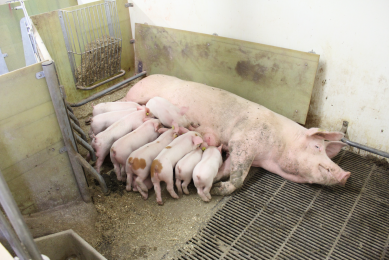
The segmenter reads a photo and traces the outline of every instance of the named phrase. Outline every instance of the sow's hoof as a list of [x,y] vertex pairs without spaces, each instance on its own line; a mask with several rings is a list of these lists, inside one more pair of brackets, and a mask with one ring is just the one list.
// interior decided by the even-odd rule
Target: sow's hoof
[[215,183],[212,188],[210,193],[213,195],[222,196],[231,194],[236,189],[234,185],[233,185],[229,182],[218,182],[220,183]]

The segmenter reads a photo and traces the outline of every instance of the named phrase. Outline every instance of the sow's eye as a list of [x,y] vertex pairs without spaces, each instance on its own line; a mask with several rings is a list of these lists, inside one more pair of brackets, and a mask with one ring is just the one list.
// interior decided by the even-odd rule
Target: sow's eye
[[321,148],[317,145],[315,145],[315,148],[320,152],[321,152]]

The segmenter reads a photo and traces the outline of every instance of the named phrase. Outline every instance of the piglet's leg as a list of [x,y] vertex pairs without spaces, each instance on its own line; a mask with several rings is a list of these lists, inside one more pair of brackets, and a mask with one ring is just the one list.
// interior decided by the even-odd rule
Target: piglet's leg
[[209,202],[209,198],[204,194],[203,188],[197,188],[198,194],[201,198],[203,201],[208,202]]
[[209,201],[211,200],[211,196],[210,191],[211,188],[209,187],[205,187],[203,190],[204,195],[206,196]]
[[182,195],[182,192],[181,181],[176,175],[176,185],[179,195]]
[[133,175],[132,169],[127,169],[127,180],[126,189],[127,191],[131,191],[132,187],[132,183]]
[[191,180],[191,178],[188,179],[190,180],[184,180],[182,183],[182,188],[184,193],[188,195],[189,195],[189,191],[187,187],[189,184]]
[[229,156],[222,165],[219,169],[217,174],[213,181],[213,183],[215,183],[228,176],[229,176],[230,172],[231,162],[231,156]]
[[233,139],[229,142],[230,160],[231,169],[230,174],[230,180],[226,182],[220,182],[215,184],[211,191],[211,195],[228,195],[243,185],[243,182],[247,175],[251,165],[254,159],[254,149],[250,146],[249,142],[245,142],[242,140],[237,139]]
[[135,180],[136,183],[139,188],[139,192],[141,193],[143,199],[147,199],[148,197],[148,189],[146,185],[144,183],[142,179],[138,176]]

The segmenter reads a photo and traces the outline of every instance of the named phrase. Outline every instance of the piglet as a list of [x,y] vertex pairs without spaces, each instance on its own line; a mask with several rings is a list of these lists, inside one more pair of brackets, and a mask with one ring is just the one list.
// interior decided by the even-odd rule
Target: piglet
[[197,189],[198,193],[202,200],[207,202],[211,200],[210,190],[212,186],[214,178],[216,177],[217,173],[223,162],[221,153],[222,145],[217,148],[213,146],[209,146],[203,153],[201,160],[195,167],[193,171],[193,178],[194,184]]
[[[150,175],[143,181],[143,185],[144,184],[146,189],[148,190],[152,188],[153,186],[153,184],[152,184]],[[133,175],[132,180],[132,185],[131,183],[132,189],[135,192],[139,192],[141,190],[135,181],[135,180],[137,176],[135,175]],[[147,200],[147,197],[146,198]]]
[[174,192],[173,175],[173,169],[176,163],[183,157],[188,153],[194,150],[199,147],[203,140],[201,136],[198,132],[190,131],[180,136],[175,139],[167,146],[161,151],[152,163],[150,171],[151,177],[154,187],[157,199],[158,204],[163,205],[161,194],[160,182],[162,181],[166,182],[168,191],[172,197],[178,199],[178,195]]
[[159,97],[154,97],[147,102],[146,106],[154,116],[158,118],[164,126],[170,127],[174,127],[176,133],[179,126],[186,127],[190,127],[190,122],[188,118],[184,115],[188,108],[186,107],[179,108],[171,103],[167,100],[163,98]]
[[132,102],[107,102],[105,103],[100,103],[94,106],[93,107],[93,116],[95,116],[104,113],[116,111],[126,110],[130,109],[135,108],[135,109],[140,106],[138,103]]
[[[126,162],[126,166],[127,180],[129,180],[131,175],[136,177],[135,181],[138,189],[144,199],[148,199],[148,191],[149,189],[145,183],[150,173],[151,164],[161,151],[177,137],[177,135],[172,129],[160,128],[158,131],[162,134],[154,141],[145,145],[134,151],[130,155]],[[131,190],[131,183],[127,183],[126,189]]]
[[143,124],[143,119],[147,117],[147,113],[146,110],[141,110],[130,114],[124,117],[118,121],[114,123],[104,131],[96,135],[93,139],[91,144],[95,151],[97,156],[96,167],[97,172],[100,172],[100,168],[106,156],[110,151],[112,144],[117,140],[128,133],[134,130]]
[[[110,157],[113,164],[115,172],[119,181],[125,181],[125,169],[126,161],[130,154],[142,146],[146,144],[155,140],[159,135],[158,131],[161,126],[161,122],[157,119],[152,119],[146,121],[140,126],[135,130],[125,135],[114,142],[110,150]],[[131,179],[128,181],[130,186],[131,187],[132,176],[129,176]],[[120,168],[122,168],[123,175]],[[145,118],[145,120],[149,118]]]
[[90,134],[92,138],[96,135],[108,128],[110,126],[117,121],[126,116],[132,113],[137,111],[137,108],[130,108],[130,109],[119,111],[111,112],[100,114],[91,118],[90,122],[91,122],[90,130],[91,130]]
[[184,194],[189,194],[189,192],[187,188],[188,184],[191,182],[192,178],[192,174],[195,167],[200,161],[202,157],[202,148],[199,147],[193,151],[184,156],[183,158],[179,160],[175,167],[176,186],[180,195],[181,195],[184,190]]

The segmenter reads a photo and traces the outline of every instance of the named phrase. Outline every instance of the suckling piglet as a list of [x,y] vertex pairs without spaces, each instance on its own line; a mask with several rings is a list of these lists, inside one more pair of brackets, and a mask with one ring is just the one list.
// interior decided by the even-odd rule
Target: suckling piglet
[[178,195],[174,192],[173,175],[173,169],[176,163],[183,157],[188,153],[194,150],[199,147],[203,140],[201,136],[198,132],[193,131],[189,131],[175,139],[159,153],[152,163],[150,171],[151,177],[154,187],[158,204],[163,205],[161,194],[160,182],[162,181],[166,182],[168,192],[169,192],[172,197],[178,199]]
[[202,152],[203,154],[202,148],[199,147],[193,151],[187,154],[181,159],[178,162],[175,167],[175,171],[176,185],[178,191],[181,196],[182,192],[186,193],[184,194],[189,194],[189,192],[187,188],[188,184],[191,182],[192,178],[193,171],[195,167],[200,161],[202,157]]
[[143,119],[147,117],[147,113],[146,110],[141,110],[130,114],[124,117],[107,128],[105,131],[101,132],[94,137],[91,144],[96,153],[97,158],[96,165],[96,169],[99,174],[100,168],[107,154],[109,154],[112,144],[117,140],[128,133],[134,130],[143,124]]
[[106,129],[114,123],[124,117],[132,113],[137,111],[137,108],[129,108],[131,109],[124,110],[105,113],[97,115],[90,119],[91,124],[90,127],[91,133],[90,131],[91,138],[98,134]]
[[202,200],[207,202],[211,200],[210,190],[212,187],[213,181],[217,174],[219,169],[223,162],[221,153],[222,145],[218,147],[210,146],[203,152],[201,160],[195,167],[193,171],[193,180],[194,184],[197,189],[198,193]]
[[[113,163],[115,172],[119,181],[123,181],[126,180],[125,167],[127,159],[131,153],[139,148],[144,145],[157,139],[159,135],[158,131],[161,126],[161,122],[157,119],[151,119],[145,118],[144,120],[145,122],[135,130],[123,136],[114,142],[110,150],[110,154],[111,162]],[[128,182],[131,188],[132,175],[131,178]],[[122,175],[121,172],[121,167],[122,169]]]
[[177,134],[179,126],[185,127],[189,127],[190,123],[189,119],[184,115],[188,108],[186,107],[179,108],[171,103],[167,100],[163,98],[159,97],[154,97],[147,102],[146,106],[154,116],[158,118],[164,126],[173,127],[173,129]]
[[141,106],[137,103],[128,101],[130,102],[110,102],[100,103],[94,106],[93,107],[93,116],[95,116],[104,113],[116,111],[127,110],[133,108],[138,109],[136,108]]
[[[133,176],[132,181],[135,177],[136,186],[144,199],[148,199],[148,193],[149,187],[147,187],[146,179],[150,176],[150,171],[151,165],[153,161],[164,148],[174,140],[178,136],[172,129],[160,128],[158,131],[162,134],[154,141],[150,143],[146,144],[138,149],[132,152],[126,162],[126,166],[127,180],[131,179],[131,176]],[[132,184],[127,181],[126,189],[131,191],[131,186],[134,187],[133,182]]]

